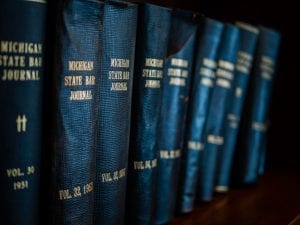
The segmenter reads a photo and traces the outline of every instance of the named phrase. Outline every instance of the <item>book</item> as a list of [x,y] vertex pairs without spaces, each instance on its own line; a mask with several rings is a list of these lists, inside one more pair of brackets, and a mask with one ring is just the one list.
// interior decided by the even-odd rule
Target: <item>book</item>
[[100,68],[101,62],[102,40],[103,28],[102,24],[103,10],[103,3],[91,0],[73,0],[69,1],[60,1],[57,10],[57,37],[55,43],[55,59],[53,81],[53,129],[51,138],[53,145],[53,160],[52,164],[53,178],[52,190],[53,196],[51,224],[78,225],[89,225],[93,224],[94,203],[94,188],[96,160],[96,148],[95,142],[96,138],[97,104],[97,89],[96,82],[99,76],[102,76]]
[[240,123],[240,119],[242,112],[245,100],[248,87],[251,69],[252,68],[253,56],[255,49],[259,32],[257,28],[245,23],[239,22],[235,24],[240,30],[240,46],[238,51],[238,55],[237,62],[235,68],[235,77],[233,83],[233,94],[230,98],[229,106],[227,114],[224,137],[224,144],[220,150],[218,156],[217,168],[216,177],[216,184],[215,191],[220,192],[226,192],[228,189],[231,174],[234,152],[236,145],[237,139]]
[[163,84],[161,109],[161,113],[159,121],[160,127],[158,138],[158,150],[159,148],[158,164],[157,187],[155,209],[155,220],[154,224],[167,224],[174,216],[179,174],[180,162],[183,142],[185,123],[189,97],[190,84],[193,66],[197,30],[198,26],[197,17],[194,13],[188,11],[178,10],[172,10],[172,19],[170,33],[168,52],[165,62],[165,69],[163,80]]
[[95,190],[94,213],[94,225],[120,225],[124,224],[125,218],[125,201],[129,144],[131,109],[132,92],[134,65],[135,44],[136,40],[137,12],[137,5],[131,3],[120,1],[105,1],[104,7],[103,24],[103,35],[101,57],[101,71],[97,78],[97,91],[99,92],[97,97],[98,109],[98,114],[96,150],[96,171]]
[[177,200],[177,210],[180,212],[188,212],[192,211],[196,195],[199,166],[201,156],[203,148],[203,137],[207,113],[212,89],[214,85],[217,54],[223,27],[222,23],[205,17],[202,22],[196,42],[198,43],[196,49],[194,70],[191,85],[191,89],[188,113],[187,114],[185,137],[183,148],[180,176],[180,182]]
[[254,77],[250,84],[250,89],[251,91],[247,97],[248,99],[248,107],[244,115],[244,124],[240,134],[240,138],[236,154],[236,164],[233,173],[234,183],[241,184],[251,184],[256,182],[259,168],[259,160],[267,127],[268,115],[268,110],[272,92],[272,86],[275,73],[276,62],[279,51],[280,39],[280,35],[278,32],[271,29],[259,26],[260,33],[258,39],[258,43],[252,77]]
[[1,214],[0,218],[1,224],[10,225],[35,225],[39,224],[40,204],[40,190],[42,155],[43,148],[42,137],[44,133],[43,125],[44,89],[46,73],[45,69],[46,63],[46,44],[47,14],[48,8],[47,1],[30,1],[2,0],[0,3],[0,137],[0,184],[0,208]]
[[146,225],[153,223],[153,219],[155,194],[157,173],[158,143],[158,126],[161,106],[162,88],[162,82],[164,66],[164,61],[167,55],[168,40],[171,20],[171,9],[145,3],[139,5],[138,17],[137,40],[135,58],[134,83],[133,89],[132,116],[129,159],[128,191],[127,194],[127,224],[133,225],[138,224]]
[[210,201],[212,200],[214,188],[218,154],[224,143],[224,128],[228,106],[233,88],[235,63],[236,63],[240,37],[238,28],[230,24],[226,24],[223,33],[218,58],[218,65],[216,73],[216,84],[212,92],[211,100],[207,116],[207,121],[205,129],[205,136],[206,142],[200,164],[199,183],[199,199],[203,201]]

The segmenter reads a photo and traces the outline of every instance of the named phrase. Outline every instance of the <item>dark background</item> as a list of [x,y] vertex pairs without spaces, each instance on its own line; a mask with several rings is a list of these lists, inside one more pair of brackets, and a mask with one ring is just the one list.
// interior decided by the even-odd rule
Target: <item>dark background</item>
[[299,107],[298,90],[300,90],[298,69],[300,62],[298,59],[300,38],[298,29],[300,28],[300,10],[293,1],[259,0],[228,0],[224,1],[208,0],[150,0],[149,2],[165,6],[190,10],[204,14],[206,16],[225,22],[243,21],[255,25],[261,25],[269,27],[279,31],[282,35],[282,39],[276,77],[274,83],[273,95],[270,113],[271,126],[268,135],[267,164],[267,170],[272,170],[283,169],[300,171],[300,133],[299,116],[300,118]]

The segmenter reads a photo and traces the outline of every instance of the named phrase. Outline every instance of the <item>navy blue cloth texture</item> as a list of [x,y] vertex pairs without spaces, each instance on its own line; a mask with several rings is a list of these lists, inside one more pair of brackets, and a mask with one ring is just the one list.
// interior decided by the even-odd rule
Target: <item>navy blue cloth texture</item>
[[211,201],[213,195],[215,180],[215,176],[217,164],[217,157],[222,146],[224,142],[224,127],[226,119],[226,115],[233,87],[234,75],[234,71],[239,45],[239,29],[231,24],[226,24],[222,37],[218,58],[218,67],[216,73],[216,84],[213,90],[210,103],[205,131],[205,139],[206,137],[205,145],[200,165],[199,184],[199,199],[203,201]]
[[192,79],[189,106],[187,116],[185,136],[183,147],[181,168],[180,175],[180,182],[177,201],[177,210],[181,212],[188,212],[192,211],[196,195],[197,183],[201,153],[203,149],[203,137],[207,113],[212,89],[214,85],[217,54],[223,28],[223,24],[217,21],[208,18],[204,18],[198,33],[196,50],[194,70]]
[[224,144],[220,150],[218,156],[217,170],[216,179],[216,185],[215,189],[219,192],[226,192],[228,189],[231,174],[234,152],[236,145],[240,124],[240,120],[242,113],[245,100],[249,84],[249,80],[251,71],[258,34],[259,33],[258,28],[252,26],[248,24],[242,23],[237,23],[237,25],[240,29],[240,44],[237,61],[235,68],[235,76],[233,84],[233,92],[229,104],[229,109],[226,116],[226,121],[224,139]]
[[198,24],[193,13],[187,11],[177,10],[172,11],[172,18],[169,42],[168,53],[165,63],[165,69],[163,80],[163,89],[160,122],[160,129],[158,137],[158,150],[159,148],[157,187],[155,213],[155,224],[166,224],[174,217],[178,183],[180,163],[183,141],[186,116],[188,105],[190,84],[193,66],[194,54]]
[[258,43],[255,62],[253,70],[251,85],[249,97],[249,108],[245,115],[246,119],[244,121],[245,125],[242,131],[241,141],[238,145],[237,154],[237,168],[233,173],[237,173],[236,178],[236,183],[250,184],[256,182],[258,174],[260,157],[267,127],[269,106],[272,92],[272,86],[274,78],[277,58],[279,50],[280,40],[280,34],[277,32],[268,28],[263,27],[259,27],[260,33],[258,39]]
[[168,41],[171,18],[171,10],[166,8],[150,4],[141,4],[139,7],[138,17],[137,40],[134,76],[132,119],[131,129],[129,161],[129,170],[127,200],[127,224],[132,225],[138,224],[143,225],[152,224],[153,220],[155,193],[157,173],[157,158],[158,148],[157,144],[158,130],[158,125],[160,113],[162,92],[162,83],[164,63],[167,53]]
[[61,1],[58,7],[57,30],[54,79],[54,104],[53,148],[53,199],[54,199],[52,224],[77,225],[89,225],[93,224],[95,166],[95,151],[96,111],[97,91],[96,82],[100,73],[101,44],[102,26],[101,19],[103,15],[103,3],[95,1],[79,0],[73,0],[69,1]]
[[46,47],[45,43],[46,31],[47,3],[12,0],[2,0],[0,3],[0,56],[1,60],[0,67],[0,144],[0,223],[7,225],[37,225],[39,217],[39,203],[42,145],[43,96],[45,79],[45,51]]
[[96,171],[94,213],[94,225],[120,225],[124,224],[125,218],[125,205],[127,174],[131,110],[135,47],[137,19],[138,8],[136,4],[118,1],[105,1],[104,7],[103,24],[103,36],[101,58],[101,72],[97,78],[97,91],[99,92],[97,100],[98,119],[97,128]]
[[263,144],[261,146],[259,161],[258,175],[262,176],[263,174],[264,176],[266,164],[267,150],[267,139],[265,136],[263,139]]

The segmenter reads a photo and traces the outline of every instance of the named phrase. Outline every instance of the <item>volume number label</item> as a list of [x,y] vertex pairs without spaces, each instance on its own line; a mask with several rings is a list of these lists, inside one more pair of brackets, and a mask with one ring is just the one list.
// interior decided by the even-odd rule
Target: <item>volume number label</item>
[[30,184],[28,180],[30,177],[35,175],[35,166],[31,165],[29,167],[28,165],[25,169],[23,168],[12,168],[6,169],[6,175],[9,180],[12,180],[12,189],[16,191],[21,190],[28,189]]
[[81,197],[93,191],[94,187],[93,181],[89,183],[81,186],[75,186],[74,188],[70,189],[66,189],[60,190],[58,191],[59,199],[60,200],[67,200],[73,198]]
[[13,183],[13,189],[15,190],[19,190],[28,189],[29,185],[28,186],[28,181],[26,180],[22,180],[24,181],[18,181]]

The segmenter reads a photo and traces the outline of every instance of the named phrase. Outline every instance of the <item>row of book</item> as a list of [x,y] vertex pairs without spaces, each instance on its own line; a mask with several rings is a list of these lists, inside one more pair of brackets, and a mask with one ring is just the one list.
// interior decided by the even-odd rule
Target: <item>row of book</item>
[[[255,183],[259,174],[263,173],[268,110],[280,38],[279,32],[261,26],[255,27],[245,23],[227,24],[187,11],[162,7],[146,3],[137,4],[114,0],[103,1],[89,0],[59,0],[49,12],[46,0],[1,0],[0,7],[0,189],[1,224],[10,225],[60,224],[79,225],[166,224],[171,221],[176,212],[192,212],[196,200],[211,201],[215,192],[227,192],[231,182],[244,184]],[[49,218],[40,218],[44,210]],[[55,20],[49,20],[49,15],[56,15]]]

